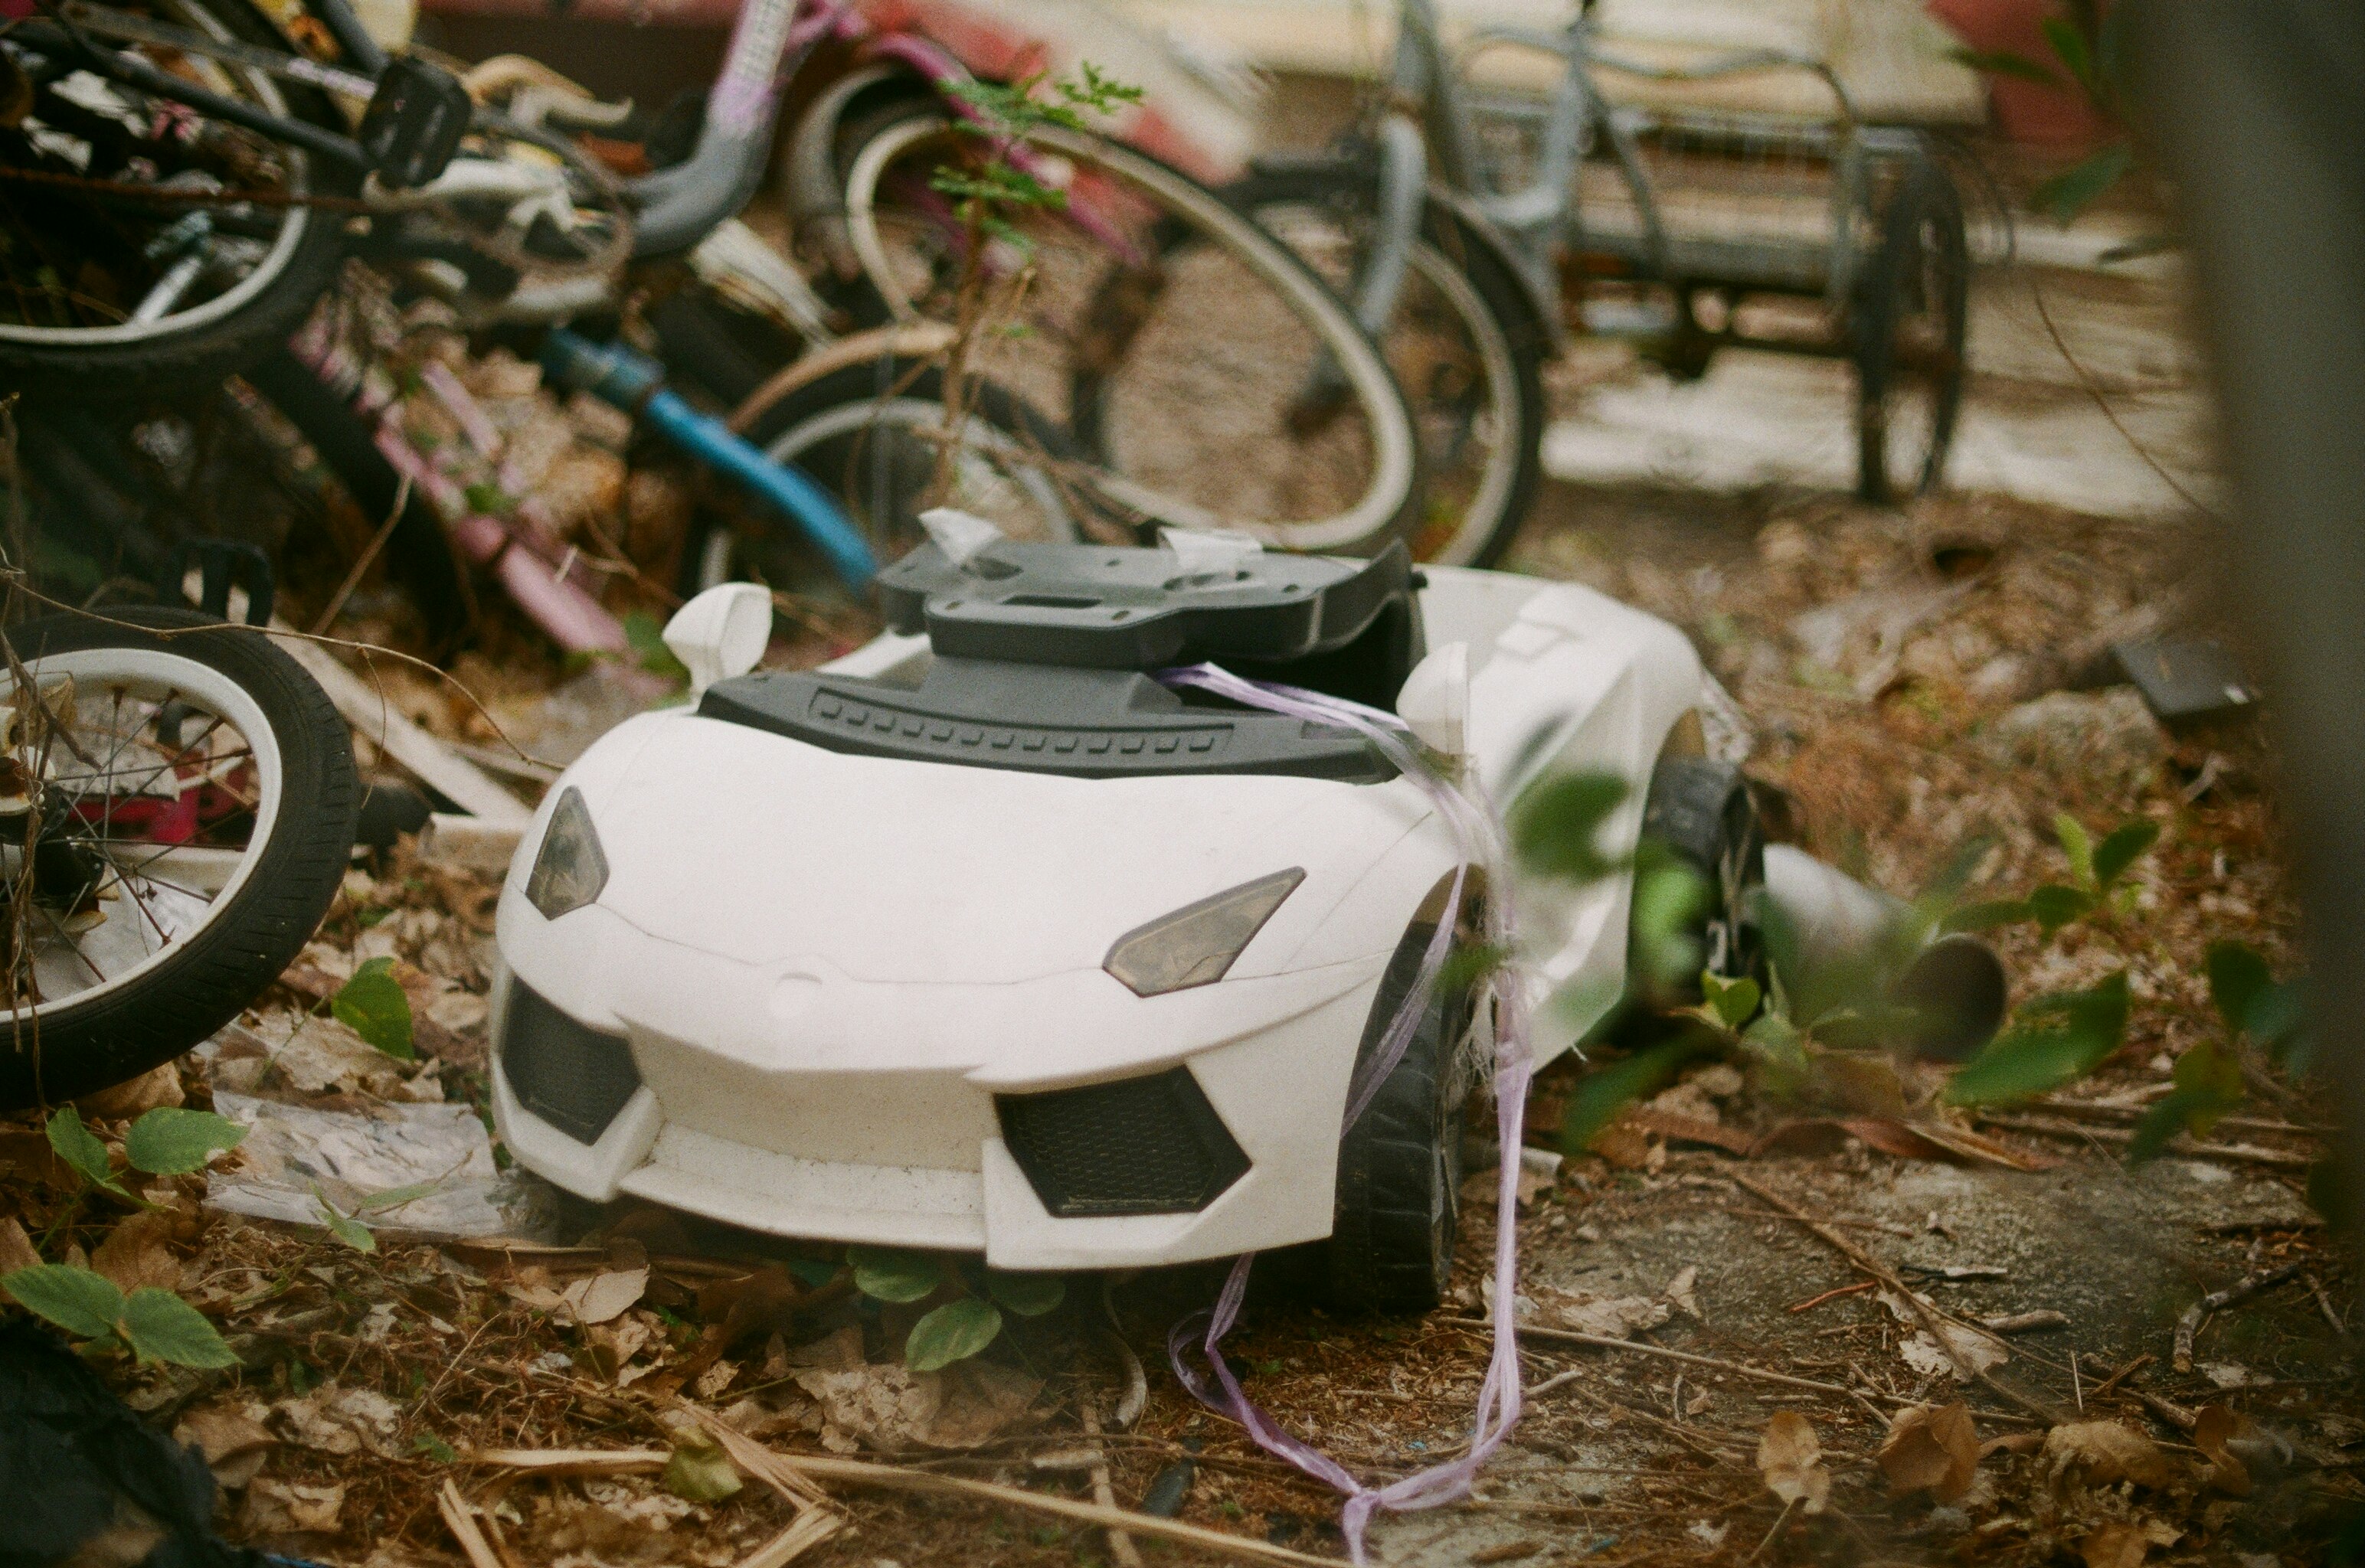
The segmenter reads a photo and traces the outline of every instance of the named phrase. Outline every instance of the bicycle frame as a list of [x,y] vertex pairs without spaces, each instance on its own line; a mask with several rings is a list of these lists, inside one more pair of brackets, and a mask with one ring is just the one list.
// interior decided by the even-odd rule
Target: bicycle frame
[[1581,217],[1574,198],[1575,177],[1597,134],[1606,142],[1640,217],[1653,274],[1670,276],[1668,240],[1631,122],[1614,111],[1591,81],[1597,67],[1653,82],[1695,82],[1765,70],[1807,70],[1824,81],[1839,111],[1836,155],[1843,196],[1834,201],[1833,262],[1828,291],[1836,303],[1853,284],[1855,201],[1866,180],[1864,137],[1851,98],[1827,64],[1811,57],[1765,49],[1722,55],[1688,67],[1652,66],[1602,53],[1593,44],[1589,0],[1562,30],[1501,25],[1474,30],[1463,48],[1465,56],[1499,45],[1530,49],[1560,58],[1565,65],[1540,117],[1542,127],[1531,178],[1517,190],[1493,190],[1483,168],[1476,117],[1467,87],[1443,41],[1434,0],[1399,0],[1397,35],[1388,86],[1389,108],[1380,126],[1379,221],[1371,252],[1360,267],[1354,304],[1359,321],[1376,332],[1391,316],[1420,222],[1419,194],[1429,182],[1429,159],[1436,156],[1440,183],[1505,236],[1515,265],[1537,300],[1556,297],[1555,253],[1564,242],[1581,238]]

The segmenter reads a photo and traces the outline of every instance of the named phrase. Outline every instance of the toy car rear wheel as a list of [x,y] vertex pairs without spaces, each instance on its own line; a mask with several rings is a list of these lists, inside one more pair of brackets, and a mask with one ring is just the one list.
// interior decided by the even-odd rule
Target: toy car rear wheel
[[[1340,1140],[1333,1232],[1324,1251],[1324,1293],[1334,1305],[1350,1312],[1422,1313],[1440,1304],[1450,1277],[1458,1222],[1463,1107],[1469,1085],[1455,1057],[1471,1018],[1467,991],[1440,984],[1403,1055],[1359,1120]],[[1434,926],[1416,925],[1407,932],[1386,969],[1365,1036],[1364,1049],[1373,1049],[1414,982]]]
[[[1654,845],[1704,879],[1709,894],[1688,934],[1698,940],[1701,967],[1727,980],[1756,976],[1762,965],[1763,945],[1755,907],[1757,891],[1764,884],[1764,834],[1753,795],[1739,767],[1697,755],[1666,755],[1653,767],[1640,834],[1645,845]],[[1645,999],[1677,1005],[1699,1001],[1697,969],[1672,988],[1680,994]],[[1652,966],[1630,945],[1630,974],[1649,974]]]

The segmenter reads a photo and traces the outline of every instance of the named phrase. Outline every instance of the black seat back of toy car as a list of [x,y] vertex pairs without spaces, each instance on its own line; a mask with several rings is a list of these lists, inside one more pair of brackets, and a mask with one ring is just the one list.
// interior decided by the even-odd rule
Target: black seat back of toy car
[[1210,661],[1247,677],[1286,682],[1384,708],[1390,706],[1423,650],[1414,571],[1401,543],[1369,559],[1250,553],[1196,568],[1171,550],[995,541],[958,565],[934,543],[913,550],[878,578],[886,622],[899,633],[925,633],[936,656],[1072,668],[1144,671]]

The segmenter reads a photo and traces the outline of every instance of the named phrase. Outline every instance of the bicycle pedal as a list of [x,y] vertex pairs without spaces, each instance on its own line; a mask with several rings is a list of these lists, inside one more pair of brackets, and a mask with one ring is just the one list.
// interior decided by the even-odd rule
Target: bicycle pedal
[[448,167],[471,123],[474,105],[464,84],[449,71],[410,56],[397,56],[389,61],[363,117],[357,137],[383,183],[396,188],[413,188],[433,180]]

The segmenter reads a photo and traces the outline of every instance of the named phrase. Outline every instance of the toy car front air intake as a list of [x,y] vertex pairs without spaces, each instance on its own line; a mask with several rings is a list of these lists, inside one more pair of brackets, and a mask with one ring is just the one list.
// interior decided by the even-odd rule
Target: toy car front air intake
[[1004,1143],[1048,1212],[1057,1218],[1187,1213],[1204,1209],[1249,1170],[1250,1162],[1186,1067],[1177,1067],[1164,1073],[1048,1092],[996,1096]]
[[523,984],[512,980],[499,1045],[502,1068],[519,1104],[577,1142],[592,1146],[642,1085],[626,1039],[592,1029],[576,1021]]

